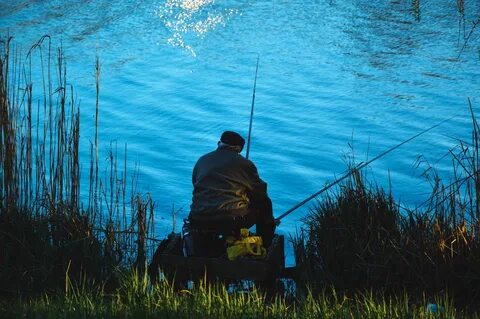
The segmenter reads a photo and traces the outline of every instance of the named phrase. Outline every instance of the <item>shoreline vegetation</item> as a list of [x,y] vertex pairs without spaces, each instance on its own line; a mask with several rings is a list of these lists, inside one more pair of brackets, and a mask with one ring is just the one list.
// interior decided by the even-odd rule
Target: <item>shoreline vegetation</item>
[[[320,198],[304,219],[303,231],[292,237],[297,268],[296,283],[289,289],[278,289],[272,296],[246,283],[228,287],[220,283],[202,282],[192,284],[192,289],[179,291],[167,279],[151,283],[146,267],[158,242],[154,233],[154,204],[149,195],[141,195],[135,189],[136,174],[127,174],[127,146],[120,155],[117,145],[111,143],[105,176],[100,176],[98,122],[100,111],[100,64],[97,58],[95,66],[96,83],[95,136],[89,147],[90,161],[86,179],[81,179],[80,144],[80,111],[73,88],[67,80],[67,69],[62,49],[53,50],[50,37],[45,35],[24,55],[17,51],[10,38],[0,40],[0,315],[9,317],[44,318],[194,318],[198,317],[225,318],[478,318],[480,289],[480,184],[479,127],[471,104],[472,141],[460,141],[451,151],[453,180],[445,185],[431,166],[423,173],[432,180],[432,196],[421,207],[414,209],[401,207],[386,190],[368,182],[365,173],[357,171],[337,188]],[[80,180],[88,180],[88,187],[80,186]],[[81,197],[81,190],[88,190],[88,196]]]

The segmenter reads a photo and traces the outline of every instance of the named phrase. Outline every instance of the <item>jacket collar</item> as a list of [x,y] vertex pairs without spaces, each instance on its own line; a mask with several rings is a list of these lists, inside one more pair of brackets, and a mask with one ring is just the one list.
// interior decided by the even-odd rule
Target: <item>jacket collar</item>
[[235,146],[231,146],[224,144],[223,145],[219,145],[217,148],[217,150],[222,150],[222,151],[224,150],[233,152],[238,153]]

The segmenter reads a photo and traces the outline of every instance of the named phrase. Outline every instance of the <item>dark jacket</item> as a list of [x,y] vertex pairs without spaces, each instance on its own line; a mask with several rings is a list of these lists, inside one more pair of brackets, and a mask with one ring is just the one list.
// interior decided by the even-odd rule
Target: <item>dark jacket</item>
[[190,216],[191,219],[206,220],[219,219],[230,216],[243,216],[248,214],[248,207],[251,201],[263,201],[268,198],[267,191],[267,184],[261,180],[254,164],[233,150],[226,148],[218,148],[218,149],[203,156],[198,160],[193,170],[192,181],[194,188],[193,192]]

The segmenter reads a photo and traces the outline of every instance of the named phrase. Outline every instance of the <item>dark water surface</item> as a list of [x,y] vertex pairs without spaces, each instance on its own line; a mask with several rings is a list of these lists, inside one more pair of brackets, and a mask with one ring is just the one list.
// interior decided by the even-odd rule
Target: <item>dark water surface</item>
[[[75,86],[81,104],[82,120],[82,163],[85,180],[88,173],[89,140],[93,140],[95,97],[94,61],[97,53],[102,62],[100,120],[100,137],[103,154],[112,139],[122,148],[128,143],[129,171],[139,164],[139,190],[151,193],[156,202],[158,227],[161,232],[171,227],[170,213],[173,205],[180,210],[180,218],[187,214],[191,195],[191,170],[198,156],[213,149],[222,131],[227,129],[240,131],[246,138],[257,54],[260,58],[251,158],[268,184],[277,216],[345,170],[343,158],[352,143],[359,162],[452,115],[459,114],[455,119],[375,163],[368,173],[386,188],[390,174],[394,196],[407,205],[419,204],[428,196],[430,186],[411,165],[419,154],[436,166],[443,176],[448,176],[450,160],[438,160],[456,143],[454,138],[469,139],[470,130],[467,97],[472,98],[474,106],[480,105],[479,30],[473,33],[465,47],[464,40],[480,13],[480,2],[466,0],[464,15],[459,12],[456,1],[388,1],[372,0],[342,1],[240,1],[224,0],[110,1],[104,0],[10,1],[0,0],[0,34],[10,33],[25,50],[45,34],[51,35],[55,46],[62,44],[66,52],[70,82]],[[285,219],[279,232],[293,232],[308,206]]]

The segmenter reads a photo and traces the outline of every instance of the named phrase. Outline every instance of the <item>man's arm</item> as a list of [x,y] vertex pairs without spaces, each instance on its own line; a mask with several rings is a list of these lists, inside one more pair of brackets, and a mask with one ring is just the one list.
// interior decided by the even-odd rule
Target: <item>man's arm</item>
[[250,161],[248,161],[245,169],[248,195],[251,201],[263,200],[268,197],[267,190],[267,184],[259,176],[258,171],[255,165]]

